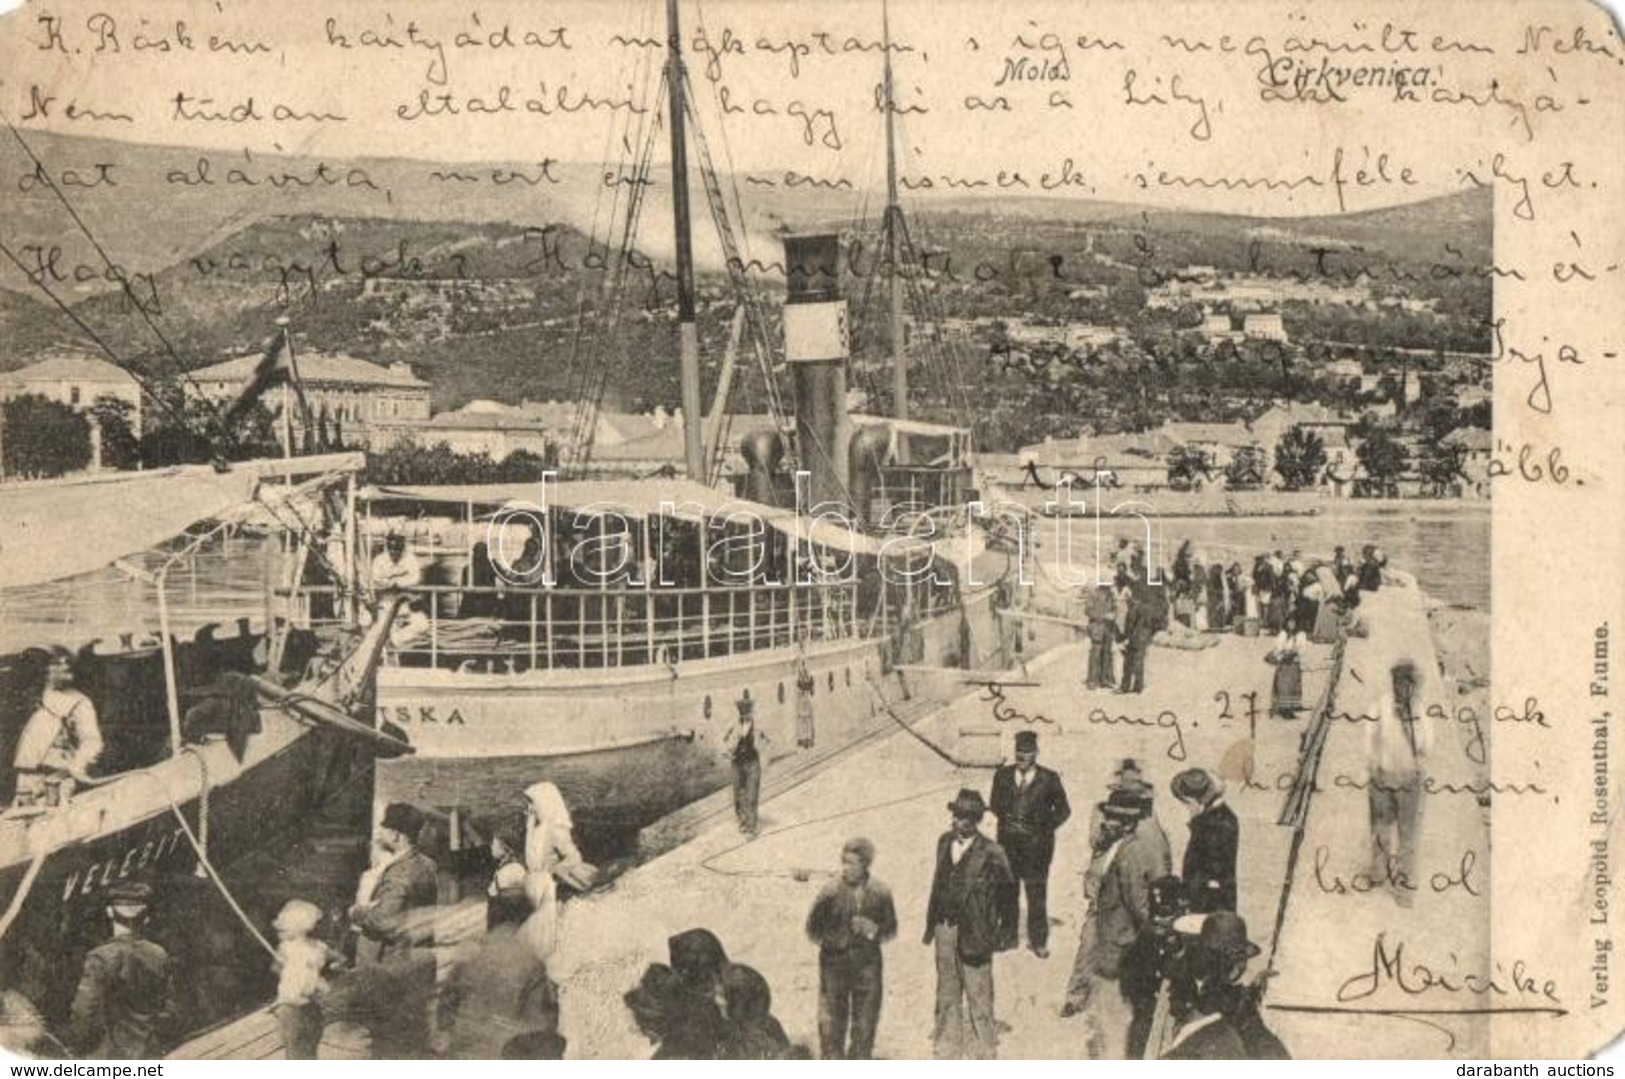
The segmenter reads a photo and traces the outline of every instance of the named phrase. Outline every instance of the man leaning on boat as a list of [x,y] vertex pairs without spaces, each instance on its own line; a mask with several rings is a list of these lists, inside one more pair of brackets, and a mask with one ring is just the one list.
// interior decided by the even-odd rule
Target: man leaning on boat
[[16,779],[15,807],[52,806],[70,797],[76,783],[89,783],[89,769],[102,752],[103,742],[95,707],[86,695],[73,687],[74,674],[71,655],[65,648],[53,648],[37,705],[22,731],[14,760]]

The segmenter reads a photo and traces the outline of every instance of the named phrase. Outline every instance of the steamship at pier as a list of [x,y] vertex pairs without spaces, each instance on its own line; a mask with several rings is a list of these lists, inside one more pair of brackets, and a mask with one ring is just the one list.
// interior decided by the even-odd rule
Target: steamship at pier
[[[375,806],[399,801],[481,816],[515,811],[528,784],[547,779],[560,787],[584,836],[627,834],[725,785],[729,774],[722,738],[746,696],[768,744],[767,767],[812,762],[903,722],[898,707],[934,675],[1009,666],[1021,646],[1021,631],[997,612],[1018,603],[1020,546],[969,512],[975,501],[969,429],[910,419],[903,299],[911,247],[898,203],[892,115],[887,113],[888,204],[881,227],[888,286],[892,416],[856,416],[847,408],[851,334],[838,235],[781,235],[786,269],[781,348],[750,279],[691,99],[674,2],[670,1],[662,89],[668,110],[686,478],[594,479],[590,464],[591,400],[555,484],[519,486],[374,488],[360,492],[374,541],[389,527],[406,528],[430,565],[423,586],[408,591],[415,621],[376,679],[380,723],[413,744],[414,755],[380,763],[375,778]],[[688,124],[737,307],[711,410],[702,408],[688,173]],[[753,353],[775,423],[739,440],[748,469],[731,491],[720,476],[718,447],[736,351]],[[590,338],[610,339],[601,315]],[[787,368],[790,402],[776,389]]]
[[965,510],[974,499],[965,430],[846,413],[845,302],[839,298],[835,236],[789,237],[785,351],[796,383],[795,441],[824,448],[795,473],[783,468],[785,439],[775,430],[748,433],[742,442],[749,469],[736,493],[688,480],[562,480],[538,485],[370,488],[359,492],[376,536],[394,521],[440,522],[436,534],[465,540],[431,547],[429,578],[446,582],[408,590],[419,620],[377,675],[378,720],[414,746],[414,755],[378,764],[376,803],[402,801],[480,815],[513,811],[527,785],[543,779],[557,783],[586,833],[626,833],[722,787],[729,777],[721,740],[746,696],[770,748],[768,766],[832,754],[897,723],[896,709],[933,673],[1007,666],[1021,646],[1016,627],[1002,625],[998,611],[1017,602],[1019,551],[979,528]]

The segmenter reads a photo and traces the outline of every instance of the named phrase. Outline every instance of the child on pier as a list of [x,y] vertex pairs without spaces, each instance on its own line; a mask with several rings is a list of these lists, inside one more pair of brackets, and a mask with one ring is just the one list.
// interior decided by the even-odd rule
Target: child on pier
[[278,993],[273,1009],[281,1030],[286,1059],[315,1059],[325,1023],[319,1000],[328,987],[322,973],[338,959],[327,945],[312,937],[322,916],[320,909],[307,901],[295,899],[284,905],[272,925],[278,938],[276,967],[279,971]]

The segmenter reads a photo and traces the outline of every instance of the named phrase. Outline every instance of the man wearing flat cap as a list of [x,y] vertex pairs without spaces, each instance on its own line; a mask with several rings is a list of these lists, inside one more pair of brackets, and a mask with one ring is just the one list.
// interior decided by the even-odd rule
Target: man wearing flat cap
[[409,914],[414,909],[433,906],[438,898],[436,867],[434,861],[416,847],[424,821],[422,813],[407,803],[390,803],[376,829],[375,842],[384,856],[382,863],[364,875],[362,888],[350,913],[351,923],[363,936],[357,958],[375,963],[410,948],[420,933]]
[[892,896],[887,886],[870,874],[876,848],[869,839],[856,837],[843,844],[840,873],[822,889],[811,910],[806,925],[807,936],[820,947],[819,1028],[822,1059],[870,1059],[874,1044],[883,994],[881,945],[896,936],[897,919]]
[[1007,855],[1013,873],[1026,895],[1028,945],[1041,959],[1048,956],[1047,880],[1055,849],[1055,832],[1070,818],[1071,809],[1059,774],[1037,764],[1038,740],[1036,732],[1025,729],[1015,734],[1014,763],[1001,766],[994,773],[990,798],[992,812],[998,817],[997,842]]
[[1005,851],[978,830],[987,808],[979,791],[964,788],[947,807],[952,815],[952,828],[939,839],[935,870],[928,907],[924,943],[935,945],[937,980],[933,1042],[937,1059],[991,1059],[997,1056],[997,1034],[994,1018],[993,954],[1016,946],[1019,898]]
[[142,936],[151,897],[151,887],[143,882],[126,880],[114,883],[106,892],[107,912],[112,924],[112,938],[88,953],[72,1005],[66,1043],[82,1057],[100,1059],[146,1059],[162,1057],[175,1030],[177,1000],[172,960],[162,947]]

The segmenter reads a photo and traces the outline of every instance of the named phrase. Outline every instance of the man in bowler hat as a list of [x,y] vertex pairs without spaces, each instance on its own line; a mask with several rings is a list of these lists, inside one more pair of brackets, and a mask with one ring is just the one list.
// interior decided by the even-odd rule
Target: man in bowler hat
[[994,1018],[993,954],[1016,946],[1018,901],[1015,882],[1003,849],[980,832],[979,824],[987,809],[980,792],[964,788],[948,806],[953,821],[951,829],[939,838],[934,876],[928,906],[924,943],[935,945],[937,980],[933,1042],[936,1058],[993,1059],[997,1053],[997,1034]]
[[152,893],[149,884],[137,881],[118,881],[107,889],[107,912],[112,924],[112,938],[88,953],[72,1005],[66,1042],[82,1056],[97,1059],[148,1059],[162,1056],[174,1031],[177,1009],[173,964],[165,949],[142,935]]
[[1263,979],[1248,985],[1240,984],[1248,963],[1262,952],[1249,938],[1246,922],[1231,911],[1218,911],[1203,915],[1185,916],[1174,923],[1175,931],[1195,938],[1185,947],[1181,962],[1189,1000],[1177,1003],[1170,1043],[1162,1050],[1161,1059],[1184,1060],[1242,1059],[1249,1060],[1291,1059],[1289,1052],[1277,1036],[1265,1026],[1260,1011]]
[[994,773],[990,799],[992,812],[998,817],[997,842],[1006,854],[1013,873],[1026,895],[1028,945],[1040,959],[1048,956],[1047,880],[1055,848],[1055,832],[1070,818],[1071,809],[1059,774],[1037,764],[1038,738],[1035,731],[1023,730],[1015,733],[1015,763],[1001,766]]

